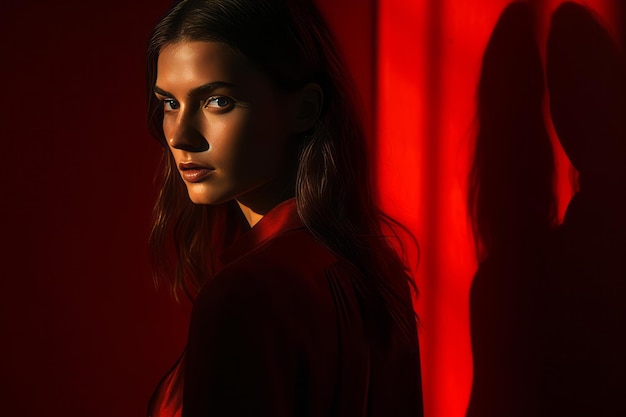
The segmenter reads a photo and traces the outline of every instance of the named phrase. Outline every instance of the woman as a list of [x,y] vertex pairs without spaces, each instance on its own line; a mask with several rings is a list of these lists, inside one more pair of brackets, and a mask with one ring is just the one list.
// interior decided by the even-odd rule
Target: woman
[[174,291],[183,290],[194,302],[186,351],[158,387],[148,408],[151,416],[362,416],[422,415],[419,351],[410,293],[412,283],[403,264],[382,231],[392,231],[394,223],[377,211],[370,188],[363,132],[355,111],[350,81],[334,47],[334,41],[317,9],[307,0],[191,0],[178,3],[155,28],[148,49],[148,79],[151,132],[164,147],[163,186],[156,205],[151,250],[157,277],[170,280]]

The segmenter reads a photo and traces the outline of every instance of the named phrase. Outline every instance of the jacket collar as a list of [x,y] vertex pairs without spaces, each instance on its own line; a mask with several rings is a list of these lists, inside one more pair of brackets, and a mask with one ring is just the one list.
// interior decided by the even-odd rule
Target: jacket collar
[[287,232],[305,227],[297,212],[296,201],[294,197],[279,204],[266,214],[260,221],[247,231],[242,234],[235,242],[225,249],[221,257],[224,266],[246,255],[267,242]]

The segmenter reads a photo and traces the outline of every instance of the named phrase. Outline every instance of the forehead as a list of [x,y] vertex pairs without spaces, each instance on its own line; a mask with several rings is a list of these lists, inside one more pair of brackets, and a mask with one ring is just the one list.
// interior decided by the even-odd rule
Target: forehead
[[158,58],[156,84],[160,87],[166,89],[175,87],[180,88],[192,88],[201,84],[219,81],[228,82],[234,84],[241,84],[254,83],[261,74],[255,71],[250,61],[243,55],[220,43],[204,41],[182,41],[166,45],[161,51]]

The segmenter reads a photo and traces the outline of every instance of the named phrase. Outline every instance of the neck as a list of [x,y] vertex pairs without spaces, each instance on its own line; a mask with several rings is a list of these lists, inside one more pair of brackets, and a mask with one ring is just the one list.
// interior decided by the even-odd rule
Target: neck
[[286,200],[295,196],[295,176],[288,176],[278,179],[245,194],[237,198],[237,202],[243,214],[251,227],[255,226],[266,214],[276,206]]
[[250,227],[254,227],[264,216],[267,213],[260,213],[256,212],[250,207],[246,206],[238,200],[237,202],[244,216],[248,222],[250,226]]

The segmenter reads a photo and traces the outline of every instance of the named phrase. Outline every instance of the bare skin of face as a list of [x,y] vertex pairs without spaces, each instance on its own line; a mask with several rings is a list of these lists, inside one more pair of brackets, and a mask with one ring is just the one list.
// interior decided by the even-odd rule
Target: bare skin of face
[[245,56],[220,43],[200,41],[182,41],[165,46],[159,55],[156,80],[154,91],[164,108],[163,132],[192,201],[197,204],[220,204],[235,199],[252,227],[272,208],[292,194],[293,172],[288,161],[295,156],[288,153],[288,142],[298,132],[306,130],[311,115],[303,115],[301,109],[312,107],[307,97],[315,97],[313,101],[321,103],[321,94],[317,86],[293,93],[279,93],[264,74],[254,68]]

